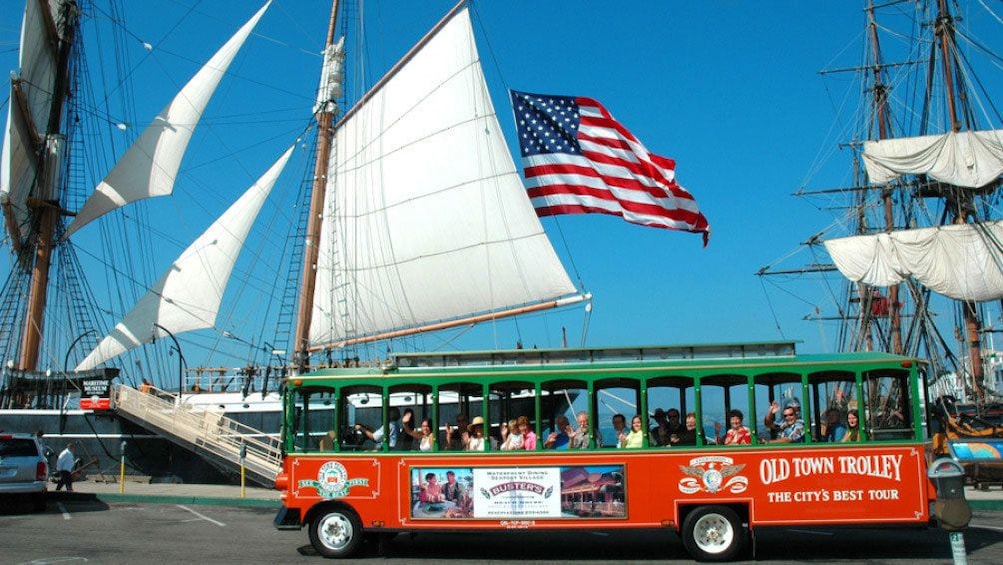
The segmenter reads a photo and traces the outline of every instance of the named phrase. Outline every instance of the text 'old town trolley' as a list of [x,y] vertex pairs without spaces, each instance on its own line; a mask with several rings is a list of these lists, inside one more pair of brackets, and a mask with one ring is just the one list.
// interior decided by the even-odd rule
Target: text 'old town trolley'
[[697,559],[726,560],[741,556],[755,527],[800,525],[913,525],[929,523],[933,489],[928,481],[922,364],[916,359],[885,354],[796,355],[793,343],[602,349],[523,350],[453,354],[400,354],[378,366],[326,369],[287,380],[283,440],[287,455],[276,483],[284,502],[275,524],[282,529],[308,527],[313,545],[325,556],[349,556],[365,538],[384,540],[395,532],[575,529],[671,529],[679,533],[687,550]]

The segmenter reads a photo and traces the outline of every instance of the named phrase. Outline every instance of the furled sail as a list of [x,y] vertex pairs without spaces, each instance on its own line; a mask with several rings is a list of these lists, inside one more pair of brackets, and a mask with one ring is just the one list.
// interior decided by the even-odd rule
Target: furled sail
[[825,241],[824,245],[841,273],[850,280],[878,287],[892,286],[911,276],[933,291],[957,300],[985,301],[1003,298],[1003,221],[974,224],[960,224],[833,239]]
[[[2,205],[7,229],[15,246],[26,236],[31,214],[27,204],[29,197],[52,200],[54,187],[58,179],[39,170],[36,155],[40,152],[39,147],[44,144],[50,146],[46,150],[53,152],[54,140],[46,138],[56,83],[59,51],[53,47],[63,38],[54,36],[65,28],[58,24],[62,19],[76,17],[76,6],[67,2],[26,2],[22,25],[19,56],[19,74],[13,78],[5,132],[0,158],[0,205]],[[33,187],[38,180],[43,180],[47,186],[39,186],[33,194]]]
[[467,9],[462,9],[439,26],[344,117],[337,130],[329,166],[324,230],[321,236],[310,340],[315,347],[407,328],[571,296],[576,291],[543,230],[526,194],[504,139],[485,83]]
[[294,146],[289,148],[263,176],[189,247],[179,257],[151,290],[147,292],[107,337],[77,366],[76,371],[90,369],[124,352],[166,334],[154,325],[162,326],[173,333],[212,327],[216,319],[224,291],[237,258],[252,224],[281,172],[291,156]]
[[951,132],[945,134],[891,139],[865,142],[863,155],[869,179],[875,184],[883,184],[892,181],[902,174],[925,174],[939,181],[962,187],[979,188],[997,180],[1003,172],[1003,130]]
[[180,164],[188,144],[208,102],[233,59],[270,4],[269,0],[259,10],[203,67],[185,86],[166,108],[157,116],[98,186],[67,229],[66,237],[98,217],[140,199],[171,194]]

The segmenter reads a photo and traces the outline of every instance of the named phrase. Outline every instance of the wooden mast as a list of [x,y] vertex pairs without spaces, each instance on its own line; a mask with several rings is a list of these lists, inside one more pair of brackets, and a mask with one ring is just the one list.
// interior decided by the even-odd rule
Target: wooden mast
[[[38,169],[41,173],[35,186],[35,192],[38,198],[28,200],[36,214],[39,227],[34,244],[34,259],[31,269],[31,279],[26,315],[23,329],[18,369],[32,371],[37,369],[46,305],[52,254],[55,244],[55,233],[60,213],[59,202],[59,171],[58,162],[62,148],[60,129],[63,108],[69,84],[68,73],[71,50],[75,40],[78,11],[75,2],[70,1],[61,5],[63,30],[58,30],[54,21],[47,1],[38,0],[40,12],[46,20],[50,44],[58,51],[56,75],[46,131],[45,146],[39,157]],[[50,159],[57,159],[57,166],[51,166]]]
[[[326,195],[327,171],[334,129],[333,121],[337,111],[337,105],[329,103],[320,106],[316,114],[318,129],[318,140],[309,214],[305,244],[294,348],[293,363],[302,371],[308,364],[309,353],[307,349],[312,318],[312,309],[316,285],[316,272],[322,223],[322,217]],[[333,0],[326,43],[325,52],[331,49],[335,42],[337,14],[339,1]]]
[[[873,77],[873,93],[874,121],[877,126],[877,138],[883,140],[889,137],[888,89],[882,80],[882,58],[873,2],[869,2],[867,7],[869,35],[872,47],[873,61],[872,69]],[[899,285],[888,286],[888,315],[890,319],[890,353],[903,354],[903,347],[901,333],[901,310],[899,298]],[[868,285],[858,284],[858,295],[860,307],[861,332],[866,345],[866,351],[874,350],[872,320],[876,315],[874,311],[874,298]],[[885,229],[890,232],[895,228],[891,188],[884,188],[881,195],[884,211]],[[864,212],[862,208],[859,217],[861,231],[866,229]],[[861,196],[861,207],[865,205],[866,195]]]
[[[952,48],[955,42],[955,30],[953,17],[945,0],[939,0],[935,29],[943,62],[942,69],[952,132],[960,132],[961,124],[958,118],[957,104],[953,74],[953,65]],[[978,315],[977,304],[973,301],[965,301],[961,304],[965,326],[965,338],[971,370],[973,391],[976,401],[982,401],[984,390],[983,384],[984,376],[981,347],[981,322]],[[963,189],[955,189],[954,223],[963,225],[974,218],[974,208],[970,203],[971,195]]]
[[[319,137],[304,256],[303,269],[295,342],[294,363],[301,372],[307,367],[310,353],[315,351],[395,337],[472,323],[485,319],[515,315],[519,313],[555,307],[551,305],[562,301],[526,308],[518,308],[510,314],[502,313],[475,317],[418,328],[347,340],[332,344],[310,346],[309,333],[312,322],[312,313],[316,284],[316,270],[326,191],[327,169],[334,132],[378,92],[466,5],[466,0],[459,0],[449,12],[391,68],[383,78],[374,85],[332,126],[332,122],[339,109],[330,104],[324,106],[317,114]],[[332,9],[327,42],[328,49],[334,43],[335,26],[338,1],[334,0]]]

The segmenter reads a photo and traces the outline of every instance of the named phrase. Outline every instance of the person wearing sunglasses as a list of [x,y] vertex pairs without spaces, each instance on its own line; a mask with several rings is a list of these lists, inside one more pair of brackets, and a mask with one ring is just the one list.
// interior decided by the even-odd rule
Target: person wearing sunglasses
[[[774,439],[768,440],[761,440],[765,443],[804,443],[804,424],[799,413],[799,405],[792,403],[787,405],[781,410],[779,402],[774,400],[771,404],[764,419],[764,424],[770,431]],[[782,418],[780,422],[776,422],[776,416],[779,411]]]

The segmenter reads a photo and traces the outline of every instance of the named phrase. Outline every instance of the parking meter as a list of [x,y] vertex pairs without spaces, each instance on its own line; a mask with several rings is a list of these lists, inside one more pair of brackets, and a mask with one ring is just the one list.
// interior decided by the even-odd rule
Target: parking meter
[[127,443],[124,439],[120,445],[120,465],[119,488],[119,493],[124,495],[125,468],[126,456]]
[[934,504],[934,514],[943,528],[948,531],[958,531],[967,527],[971,518],[971,510],[964,493],[965,481],[965,473],[963,467],[955,461],[945,457],[936,460],[929,468],[928,475],[936,488],[937,498]]

